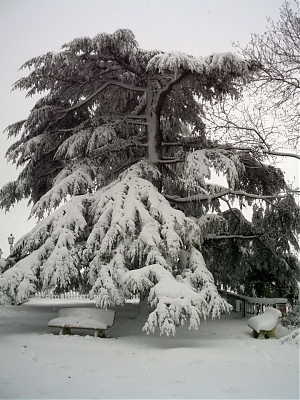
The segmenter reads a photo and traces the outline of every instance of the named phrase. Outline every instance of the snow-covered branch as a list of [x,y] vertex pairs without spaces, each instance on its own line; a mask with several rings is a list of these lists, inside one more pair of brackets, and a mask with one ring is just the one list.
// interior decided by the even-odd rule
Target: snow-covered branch
[[193,201],[209,201],[229,195],[246,197],[254,199],[268,200],[273,199],[284,198],[288,196],[286,194],[268,195],[260,195],[244,192],[246,191],[232,190],[229,189],[222,192],[209,194],[202,194],[192,195],[187,197],[171,196],[173,195],[164,194],[165,198],[171,202],[180,203],[185,203]]
[[256,235],[218,235],[208,234],[205,238],[204,240],[216,240],[233,239],[245,239],[245,240],[257,238],[259,237]]
[[145,290],[149,292],[149,305],[153,308],[143,329],[147,334],[153,333],[159,328],[160,334],[175,335],[176,330],[176,326],[184,325],[189,322],[189,329],[198,329],[201,317],[205,319],[208,314],[212,314],[212,318],[219,317],[222,312],[229,312],[230,307],[219,295],[216,287],[213,282],[213,277],[206,267],[203,257],[195,248],[191,248],[186,264],[185,277],[174,277],[170,271],[159,264],[152,264],[136,270],[126,272],[123,276],[123,281],[125,285],[125,290],[129,293],[139,293]]

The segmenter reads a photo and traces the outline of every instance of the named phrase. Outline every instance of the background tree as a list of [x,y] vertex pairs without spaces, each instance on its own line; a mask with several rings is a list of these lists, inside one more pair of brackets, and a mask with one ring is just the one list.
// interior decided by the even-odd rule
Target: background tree
[[[2,304],[10,298],[19,304],[39,289],[67,290],[78,286],[90,289],[91,295],[97,295],[97,304],[102,307],[122,304],[128,296],[137,293],[147,298],[152,308],[144,328],[148,332],[175,333],[175,326],[189,322],[191,328],[197,328],[201,318],[210,314],[214,317],[229,310],[228,305],[218,294],[212,275],[207,268],[202,254],[205,241],[228,235],[231,240],[230,225],[221,212],[220,200],[228,204],[235,199],[257,207],[256,201],[266,202],[271,211],[283,200],[293,201],[279,169],[257,163],[253,156],[240,150],[228,149],[224,144],[208,138],[203,121],[203,102],[217,103],[228,97],[239,97],[242,87],[257,69],[257,64],[228,53],[198,59],[185,54],[141,50],[131,30],[119,30],[112,34],[100,34],[93,38],[79,38],[63,46],[62,51],[56,54],[50,53],[30,60],[22,67],[34,70],[14,85],[15,89],[27,90],[27,94],[46,93],[37,103],[26,120],[15,123],[7,128],[9,136],[21,136],[7,151],[7,159],[24,167],[17,180],[4,186],[0,192],[1,206],[7,210],[24,196],[32,205],[31,214],[41,219],[34,229],[18,241],[13,252],[17,263],[0,277],[1,300]],[[226,186],[211,182],[211,170],[226,176]],[[292,241],[298,228],[293,219],[286,227]],[[248,169],[251,164],[256,163],[256,170]]]
[[297,0],[292,3],[293,8],[286,0],[280,10],[280,19],[276,23],[269,19],[269,24],[266,32],[262,35],[254,34],[249,45],[245,47],[242,52],[245,56],[250,57],[260,62],[262,66],[261,71],[256,81],[259,89],[267,100],[265,103],[268,113],[275,116],[279,127],[285,132],[286,144],[294,148],[299,146],[299,129],[300,111],[299,107],[300,89],[299,73],[300,67],[299,57],[300,55],[300,2]]
[[[255,157],[257,162],[267,162],[273,164],[276,168],[277,161],[282,157],[291,157],[299,159],[299,54],[300,44],[299,1],[294,1],[291,5],[286,1],[280,9],[280,18],[277,23],[269,19],[266,32],[261,35],[253,34],[250,43],[244,48],[237,46],[241,55],[256,61],[260,68],[256,75],[239,98],[221,101],[212,108],[209,103],[204,103],[205,115],[205,121],[210,137],[219,140],[226,141],[226,149],[239,149]],[[290,185],[290,192],[294,194],[296,201],[285,200],[279,204],[277,211],[264,213],[260,207],[254,210],[253,218],[254,226],[259,222],[260,241],[254,240],[258,245],[254,263],[249,264],[244,256],[245,242],[240,239],[233,244],[236,252],[228,251],[232,257],[234,253],[239,266],[239,273],[243,270],[241,266],[250,271],[250,276],[244,269],[244,287],[247,293],[249,288],[255,293],[261,293],[267,285],[260,283],[266,280],[273,281],[273,286],[264,295],[272,294],[296,297],[298,278],[290,287],[295,287],[290,290],[282,283],[287,281],[282,275],[286,274],[285,262],[287,257],[291,269],[287,276],[291,277],[299,274],[299,235],[292,239],[287,226],[293,220],[299,220],[298,208],[299,200],[299,188]],[[256,176],[257,164],[251,161],[246,164],[250,175]],[[261,170],[261,178],[267,180],[271,178]],[[271,272],[269,264],[278,265],[278,269]],[[214,267],[218,262],[218,258],[214,257]],[[253,227],[249,231],[256,232],[257,228]],[[292,260],[288,257],[292,251]],[[300,185],[297,181],[293,185]]]
[[[250,43],[244,48],[237,44],[237,48],[242,56],[256,61],[260,66],[259,72],[248,86],[242,98],[236,99],[232,102],[219,103],[217,111],[211,112],[207,107],[208,117],[207,122],[210,122],[214,133],[218,132],[218,136],[225,134],[227,142],[232,142],[236,145],[251,148],[264,155],[280,156],[281,155],[294,157],[300,160],[299,151],[299,122],[300,114],[299,103],[300,89],[299,72],[300,64],[299,60],[300,52],[300,2],[296,0],[289,4],[286,0],[280,9],[280,17],[277,23],[268,18],[268,25],[265,34],[253,34]],[[293,154],[282,154],[283,149],[291,149]]]

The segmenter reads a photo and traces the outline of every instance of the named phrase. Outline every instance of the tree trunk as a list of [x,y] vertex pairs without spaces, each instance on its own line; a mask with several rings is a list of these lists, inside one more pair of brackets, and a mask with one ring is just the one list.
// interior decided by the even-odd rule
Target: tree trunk
[[[162,174],[162,165],[159,161],[161,158],[161,150],[162,136],[160,128],[160,116],[157,112],[157,107],[159,96],[159,92],[152,86],[148,86],[147,97],[147,110],[146,110],[148,126],[148,158],[159,170]],[[157,187],[161,193],[162,188],[162,175]]]
[[148,126],[148,154],[149,160],[155,164],[160,159],[161,145],[161,138],[159,122],[159,118],[156,112],[157,109],[158,95],[154,88],[152,86],[148,86],[147,97],[147,110],[146,110]]
[[138,315],[148,315],[150,312],[150,307],[148,305],[148,298],[146,295],[145,297],[141,297],[138,310]]

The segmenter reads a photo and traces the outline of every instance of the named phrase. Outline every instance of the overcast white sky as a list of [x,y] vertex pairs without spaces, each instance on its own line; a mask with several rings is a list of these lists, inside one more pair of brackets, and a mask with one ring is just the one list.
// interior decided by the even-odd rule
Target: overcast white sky
[[[277,20],[279,16],[279,8],[284,0],[0,0],[0,52],[1,56],[0,73],[0,187],[17,177],[16,166],[7,165],[4,156],[7,149],[12,142],[7,140],[5,134],[1,134],[8,125],[27,117],[29,110],[34,106],[34,99],[25,99],[25,93],[17,92],[10,92],[12,84],[23,75],[17,70],[26,60],[50,51],[58,51],[62,45],[76,37],[93,36],[100,32],[112,32],[120,28],[127,28],[133,31],[140,46],[146,49],[159,49],[167,51],[177,50],[197,56],[204,56],[214,52],[233,51],[232,42],[240,42],[241,46],[249,42],[251,33],[262,33],[266,30],[267,17]],[[0,245],[6,258],[9,252],[7,236],[11,233],[18,239],[34,225],[34,220],[27,221],[30,212],[26,207],[26,202],[22,202],[8,213],[0,212]],[[291,160],[288,169],[290,179],[299,180],[299,162]]]

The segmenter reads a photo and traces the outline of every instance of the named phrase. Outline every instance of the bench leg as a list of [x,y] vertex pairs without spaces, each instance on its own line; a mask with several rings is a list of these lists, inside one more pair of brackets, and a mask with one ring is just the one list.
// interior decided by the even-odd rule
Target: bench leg
[[266,331],[265,334],[265,338],[267,339],[271,337],[276,337],[275,331],[276,327],[274,329],[270,331]]
[[105,330],[99,329],[97,330],[95,330],[94,337],[98,337],[105,338]]
[[62,327],[60,331],[60,335],[71,334],[71,329],[68,327]]
[[[260,330],[260,334],[264,335],[265,338],[267,339],[271,337],[276,337],[275,332],[276,327],[270,331],[264,330]],[[258,338],[259,334],[257,334],[257,336]],[[253,332],[255,332],[254,330]]]
[[270,336],[272,337],[276,337],[275,331],[276,327],[270,332]]
[[259,337],[259,333],[257,332],[253,329],[252,336],[253,334],[253,337],[257,339]]

